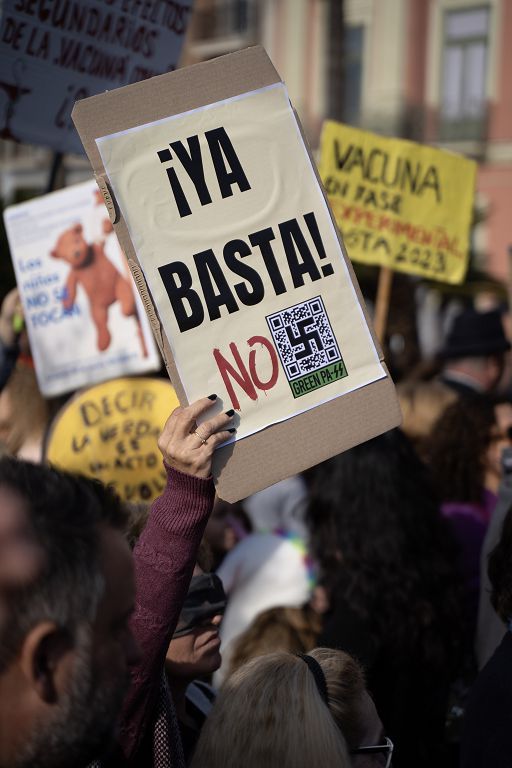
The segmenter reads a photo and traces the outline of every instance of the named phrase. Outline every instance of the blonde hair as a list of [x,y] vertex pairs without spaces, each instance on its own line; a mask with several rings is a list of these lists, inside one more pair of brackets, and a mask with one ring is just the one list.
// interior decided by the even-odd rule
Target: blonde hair
[[275,607],[262,612],[255,618],[248,628],[234,640],[229,670],[230,674],[252,658],[277,651],[285,651],[293,653],[306,652],[314,648],[322,627],[321,617],[307,605],[303,608],[291,607]]
[[0,395],[0,441],[8,454],[16,455],[29,445],[34,455],[29,459],[41,461],[43,440],[50,416],[49,404],[41,394],[38,385],[34,369],[30,365],[18,362]]
[[441,382],[435,381],[410,381],[401,383],[396,387],[403,418],[401,428],[413,443],[419,455],[424,459],[428,458],[426,446],[434,425],[449,405],[456,401],[457,397],[456,393]]
[[363,671],[359,663],[348,654],[342,651],[323,648],[316,648],[309,653],[320,665],[324,674],[327,686],[329,710],[337,725],[343,734],[349,749],[354,749],[359,746],[364,735],[365,727],[363,721],[364,715],[364,695],[366,691],[366,685]]
[[225,683],[202,730],[191,766],[196,768],[310,768],[315,765],[324,768],[350,768],[350,762],[344,738],[331,713],[322,698],[313,675],[305,662],[292,654],[278,652],[255,658],[233,673]]

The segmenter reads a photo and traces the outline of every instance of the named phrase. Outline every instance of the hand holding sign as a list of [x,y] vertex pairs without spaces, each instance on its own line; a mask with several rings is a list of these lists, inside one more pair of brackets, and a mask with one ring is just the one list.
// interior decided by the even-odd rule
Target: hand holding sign
[[203,398],[185,408],[179,407],[174,410],[165,425],[158,442],[158,446],[166,463],[180,472],[202,478],[210,477],[212,458],[216,447],[229,439],[235,430],[228,427],[234,414],[232,410],[202,422],[198,428],[196,420],[212,406],[218,396],[212,395],[207,398]]

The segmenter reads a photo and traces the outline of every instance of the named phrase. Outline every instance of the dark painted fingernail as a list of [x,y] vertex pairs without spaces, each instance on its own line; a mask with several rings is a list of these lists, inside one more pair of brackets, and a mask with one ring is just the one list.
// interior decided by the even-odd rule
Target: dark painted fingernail
[[229,417],[233,416],[234,414],[234,410],[232,409],[229,410],[224,413]]
[[217,394],[212,394],[208,396],[208,400],[209,399],[213,401],[217,399]]
[[231,433],[235,433],[236,431],[236,429],[234,428],[229,428],[231,429],[226,430]]

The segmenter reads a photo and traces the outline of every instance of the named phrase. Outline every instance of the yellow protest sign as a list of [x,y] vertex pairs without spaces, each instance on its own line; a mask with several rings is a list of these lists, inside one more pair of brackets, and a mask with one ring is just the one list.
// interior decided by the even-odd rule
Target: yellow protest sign
[[462,156],[405,140],[388,138],[327,120],[323,127],[321,141],[320,173],[332,208],[350,257],[353,261],[389,267],[395,270],[449,283],[463,282],[468,263],[469,237],[476,176],[476,163]]
[[157,440],[168,416],[179,404],[172,385],[166,380],[147,378],[123,378],[112,380],[82,391],[69,401],[58,414],[51,428],[45,451],[45,460],[60,468],[94,477],[113,487],[123,500],[133,502],[150,502],[164,491],[166,475],[157,445]]

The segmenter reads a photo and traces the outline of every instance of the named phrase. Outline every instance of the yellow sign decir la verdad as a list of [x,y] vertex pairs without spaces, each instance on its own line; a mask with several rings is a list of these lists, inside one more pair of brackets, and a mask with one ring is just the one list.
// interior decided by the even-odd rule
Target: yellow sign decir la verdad
[[463,282],[467,266],[477,163],[461,156],[405,140],[387,138],[327,120],[323,127],[321,141],[320,173],[337,223],[342,233],[348,254],[353,261],[390,267],[395,270],[453,284]]
[[140,377],[114,379],[80,391],[58,413],[51,427],[45,448],[45,460],[60,468],[94,477],[113,487],[122,500],[137,503],[150,502],[162,493],[166,482],[166,474],[157,445],[158,438],[169,415],[179,404],[174,389],[169,381],[155,378]]

